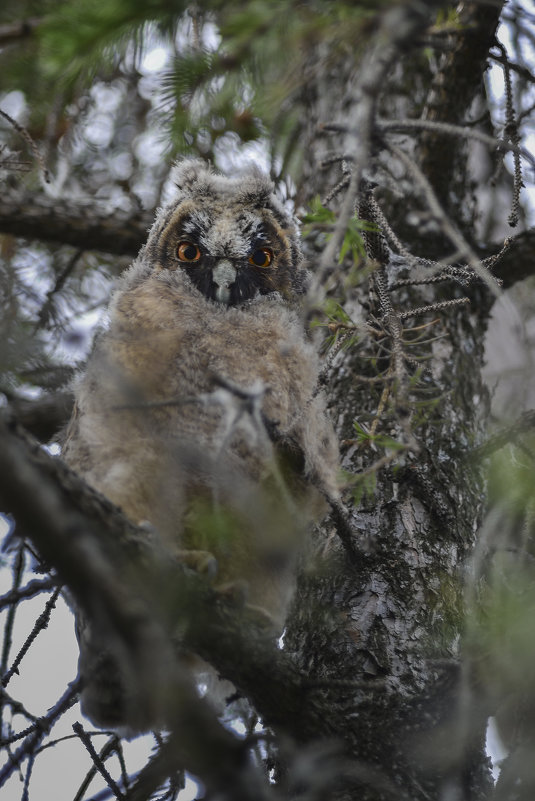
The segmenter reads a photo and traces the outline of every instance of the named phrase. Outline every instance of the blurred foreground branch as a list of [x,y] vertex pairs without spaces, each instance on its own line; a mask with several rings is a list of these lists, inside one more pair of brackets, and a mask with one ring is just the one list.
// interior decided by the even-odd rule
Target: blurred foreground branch
[[[188,571],[167,552],[155,533],[133,525],[105,498],[90,488],[59,460],[51,457],[7,415],[0,417],[0,470],[5,477],[0,488],[0,504],[17,519],[20,533],[32,541],[48,567],[54,567],[84,612],[112,635],[126,655],[140,684],[140,703],[157,704],[172,735],[174,751],[184,766],[213,788],[235,784],[233,798],[256,800],[264,796],[245,759],[243,744],[221,726],[208,703],[197,697],[188,671],[184,669],[174,647],[174,620],[168,621],[169,598],[179,617],[188,617],[181,648],[190,648],[213,664],[251,698],[267,722],[302,739],[315,730],[316,736],[322,712],[311,707],[306,715],[301,677],[291,660],[247,617],[247,610],[228,609],[204,579]],[[169,755],[162,759],[168,767]]]

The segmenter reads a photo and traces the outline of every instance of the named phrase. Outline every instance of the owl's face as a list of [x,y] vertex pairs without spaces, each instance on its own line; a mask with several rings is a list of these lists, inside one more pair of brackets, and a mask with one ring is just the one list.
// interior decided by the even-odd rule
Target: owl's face
[[183,270],[197,289],[209,300],[228,306],[236,306],[261,295],[278,292],[285,298],[302,291],[303,271],[299,269],[300,252],[296,228],[292,220],[272,193],[272,186],[268,179],[255,173],[240,179],[230,179],[213,173],[203,163],[186,161],[176,169],[174,177],[180,190],[178,200],[160,214],[147,242],[147,255],[156,263],[156,269]]

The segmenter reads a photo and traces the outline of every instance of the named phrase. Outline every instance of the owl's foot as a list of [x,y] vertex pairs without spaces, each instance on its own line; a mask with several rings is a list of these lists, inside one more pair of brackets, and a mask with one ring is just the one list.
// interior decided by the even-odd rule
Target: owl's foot
[[212,579],[216,576],[218,567],[216,558],[210,552],[201,550],[183,550],[177,549],[174,553],[175,559],[200,574],[207,576],[207,578]]

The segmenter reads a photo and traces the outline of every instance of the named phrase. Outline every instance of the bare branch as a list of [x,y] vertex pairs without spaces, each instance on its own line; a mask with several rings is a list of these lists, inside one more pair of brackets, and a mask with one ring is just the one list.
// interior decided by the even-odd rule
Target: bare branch
[[104,762],[94,748],[91,738],[80,723],[73,724],[73,730],[78,736],[83,743],[91,758],[96,768],[108,785],[111,790],[119,801],[123,801],[125,797],[105,766]]
[[[97,760],[102,764],[113,754],[121,755],[122,768],[124,764],[124,760],[122,760],[122,750],[120,745],[120,741],[117,735],[112,735],[97,755]],[[98,771],[95,761],[85,777],[72,801],[83,801],[87,789]],[[123,782],[126,775],[126,771],[123,771]]]
[[23,742],[14,754],[11,754],[9,760],[0,771],[0,789],[22,763],[35,752],[44,737],[63,713],[75,703],[80,686],[80,682],[72,682],[63,695],[44,717],[38,719],[36,723],[22,733],[26,735]]
[[468,264],[488,286],[494,294],[498,295],[498,287],[494,278],[483,265],[477,255],[443,209],[430,183],[418,165],[400,148],[389,145],[391,151],[404,165],[422,191],[431,212],[441,226],[444,233],[458,250],[460,259],[466,260]]
[[[508,247],[504,249],[498,261],[492,265],[493,275],[501,282],[504,290],[521,281],[533,275],[535,271],[535,265],[533,257],[535,246],[535,230],[528,230],[517,235],[508,240]],[[494,245],[484,252],[480,252],[481,257],[488,263],[492,253],[497,253],[500,249],[498,245]]]
[[46,604],[43,613],[37,619],[33,628],[16,657],[11,667],[2,678],[2,687],[6,687],[13,675],[17,674],[22,660],[37,636],[40,632],[47,628],[50,620],[50,616],[53,609],[59,596],[61,589],[57,588]]
[[101,251],[114,254],[136,256],[146,237],[146,233],[153,220],[153,214],[141,214],[130,216],[117,212],[113,215],[105,214],[97,208],[93,202],[75,204],[44,196],[38,198],[4,193],[0,199],[0,233],[6,233],[24,238],[70,245],[80,249]]
[[0,597],[0,610],[12,604],[16,604],[20,601],[32,598],[41,593],[52,589],[58,585],[58,580],[53,577],[40,580],[33,580],[23,587],[17,590],[13,590]]
[[[510,69],[505,48],[501,43],[497,43],[496,45],[502,54],[506,104],[505,112],[506,118],[505,132],[511,143],[517,147],[520,140],[517,121],[514,108],[513,97],[513,89]],[[520,193],[522,185],[522,172],[520,159],[518,152],[513,152],[514,168],[514,178],[512,208],[508,218],[509,225],[514,228],[518,224],[520,204]]]
[[377,129],[382,132],[389,133],[408,133],[420,130],[438,133],[451,137],[471,139],[503,152],[511,152],[517,156],[522,156],[535,168],[535,158],[528,150],[509,140],[496,138],[476,129],[466,126],[424,119],[406,119],[394,120],[382,119],[377,121]]
[[465,297],[461,298],[455,299],[435,303],[420,307],[417,307],[408,311],[399,314],[399,318],[402,320],[416,316],[420,316],[427,313],[446,309],[455,306],[470,303],[469,299]]

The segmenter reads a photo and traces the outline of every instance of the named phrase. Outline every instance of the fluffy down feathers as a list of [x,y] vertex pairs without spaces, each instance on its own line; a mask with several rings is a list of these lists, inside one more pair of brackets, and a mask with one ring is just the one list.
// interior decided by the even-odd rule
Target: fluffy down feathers
[[[68,431],[63,458],[91,484],[117,503],[134,522],[149,521],[167,540],[181,548],[211,550],[218,561],[218,581],[224,583],[245,579],[249,586],[249,602],[270,614],[274,631],[281,631],[293,590],[295,558],[304,528],[322,509],[321,494],[336,495],[337,446],[321,393],[317,392],[318,358],[304,331],[296,307],[305,282],[295,224],[273,194],[270,181],[255,172],[234,180],[215,174],[199,162],[184,162],[172,172],[178,191],[173,203],[160,211],[139,256],[120,281],[109,308],[109,327],[98,336],[86,370],[76,385],[76,410]],[[116,671],[113,680],[100,672],[85,691],[84,709],[96,724],[108,726],[132,723],[126,703],[110,697],[110,686],[124,695],[119,668],[108,661],[106,670]],[[86,673],[97,652],[106,650],[93,631],[81,636],[80,671]],[[225,303],[214,298],[214,272],[223,261],[236,280],[225,289]],[[212,536],[206,512],[216,509],[226,516],[227,536]],[[183,263],[176,255],[185,243],[197,260]],[[258,249],[269,252],[270,265],[261,267],[254,263]],[[155,721],[144,721],[138,728],[153,726]]]

